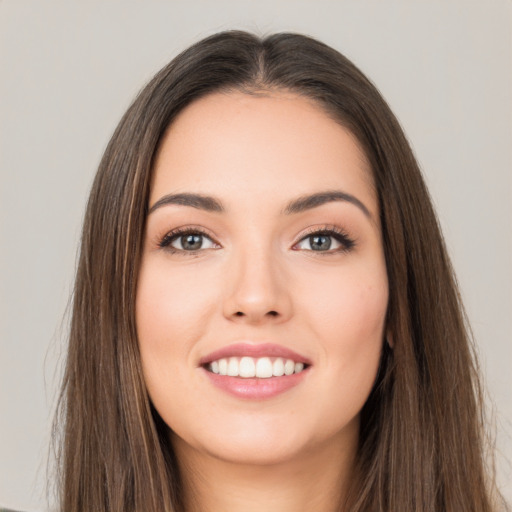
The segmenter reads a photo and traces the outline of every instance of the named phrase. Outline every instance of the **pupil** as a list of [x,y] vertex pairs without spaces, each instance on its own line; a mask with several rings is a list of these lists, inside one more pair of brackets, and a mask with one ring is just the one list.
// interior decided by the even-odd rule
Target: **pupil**
[[330,248],[331,244],[331,240],[330,236],[322,235],[315,235],[311,237],[310,238],[310,242],[312,250],[320,251],[323,250],[327,250]]
[[201,248],[202,242],[202,235],[193,234],[189,234],[181,237],[181,239],[182,247],[186,250],[196,250]]

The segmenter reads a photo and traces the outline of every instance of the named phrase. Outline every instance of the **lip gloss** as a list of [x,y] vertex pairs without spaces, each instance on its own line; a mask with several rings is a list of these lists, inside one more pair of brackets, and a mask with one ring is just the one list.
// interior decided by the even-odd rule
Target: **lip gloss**
[[[281,345],[270,343],[258,343],[243,342],[229,345],[215,351],[201,358],[199,362],[200,369],[205,372],[207,377],[212,384],[223,391],[239,398],[258,400],[268,399],[283,393],[296,386],[305,378],[311,366],[311,360],[295,351]],[[301,365],[302,370],[292,374],[268,376],[262,375],[258,377],[249,375],[245,377],[221,374],[216,371],[211,371],[211,363],[235,357],[240,358],[249,357],[254,359],[265,358],[280,358],[284,360],[290,360]]]
[[210,380],[211,383],[223,391],[239,398],[258,400],[269,399],[287,391],[300,383],[309,372],[309,368],[306,368],[301,372],[286,376],[263,378],[249,378],[233,377],[225,375],[220,375],[209,371],[205,368],[201,368]]

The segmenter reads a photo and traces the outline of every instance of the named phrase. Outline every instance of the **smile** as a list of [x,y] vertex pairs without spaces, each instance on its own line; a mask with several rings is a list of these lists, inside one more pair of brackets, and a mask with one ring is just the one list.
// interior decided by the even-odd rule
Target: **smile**
[[289,376],[295,373],[299,373],[303,371],[305,367],[304,363],[279,357],[272,358],[267,356],[256,358],[246,356],[242,357],[237,357],[223,358],[213,361],[206,366],[210,372],[224,376],[247,378],[258,378],[265,379],[273,377]]
[[269,399],[281,394],[299,385],[310,373],[312,361],[308,358],[286,347],[271,343],[259,343],[243,342],[226,346],[201,358],[198,365],[209,382],[222,391],[241,399],[262,400]]

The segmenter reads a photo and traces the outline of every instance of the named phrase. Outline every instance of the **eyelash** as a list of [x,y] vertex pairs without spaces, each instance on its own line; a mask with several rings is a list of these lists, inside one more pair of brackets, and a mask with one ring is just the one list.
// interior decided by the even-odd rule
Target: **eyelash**
[[171,244],[176,240],[181,237],[187,235],[200,235],[209,239],[215,244],[218,245],[218,243],[204,230],[200,228],[192,227],[188,227],[184,228],[178,228],[171,231],[164,235],[158,244],[158,247],[167,251],[173,254],[194,255],[205,249],[185,251],[187,250],[178,249],[174,248]]
[[352,238],[343,230],[336,226],[330,225],[326,225],[321,228],[312,228],[301,235],[300,239],[292,246],[296,247],[299,243],[313,236],[327,236],[333,238],[342,245],[341,247],[333,250],[321,251],[315,251],[311,249],[308,251],[324,256],[348,252],[356,246],[356,241]]
[[[312,228],[301,235],[300,239],[292,245],[292,249],[297,251],[301,249],[293,249],[300,243],[313,236],[325,236],[333,238],[343,246],[334,250],[320,251],[316,251],[309,249],[308,251],[323,255],[330,255],[340,253],[348,252],[354,248],[356,244],[355,240],[349,237],[347,233],[336,226],[328,225],[321,228]],[[199,235],[210,239],[214,244],[219,245],[206,231],[200,228],[190,227],[184,228],[177,228],[165,234],[158,244],[158,247],[167,251],[172,254],[189,255],[196,255],[205,249],[191,250],[189,251],[175,248],[170,245],[180,237],[187,235]]]

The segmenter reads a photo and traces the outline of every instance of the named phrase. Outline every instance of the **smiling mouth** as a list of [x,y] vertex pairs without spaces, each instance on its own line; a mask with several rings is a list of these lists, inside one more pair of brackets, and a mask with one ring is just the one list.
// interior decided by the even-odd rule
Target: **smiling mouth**
[[246,378],[253,378],[268,379],[274,377],[288,376],[300,373],[307,369],[308,365],[302,362],[297,362],[291,359],[279,357],[260,357],[256,358],[247,356],[237,357],[222,358],[209,362],[203,366],[209,372],[223,376]]

